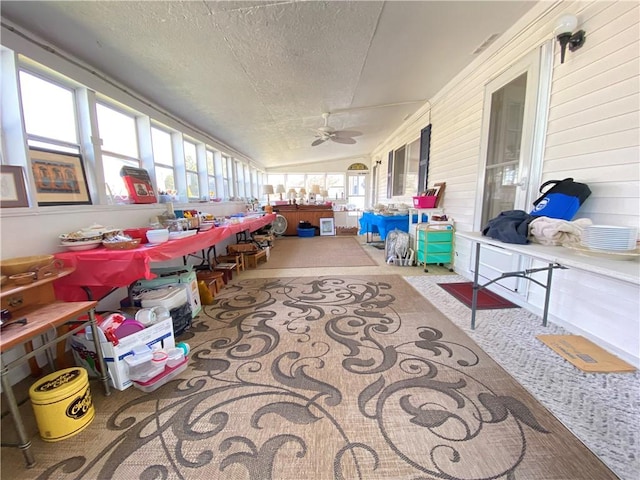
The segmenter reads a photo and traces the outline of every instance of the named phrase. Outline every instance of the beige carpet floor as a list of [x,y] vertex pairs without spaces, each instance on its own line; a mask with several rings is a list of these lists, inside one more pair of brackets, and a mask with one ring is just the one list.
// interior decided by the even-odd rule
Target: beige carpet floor
[[2,478],[79,479],[268,479],[281,480],[368,479],[432,479],[575,480],[617,478],[591,452],[464,333],[397,275],[239,279],[224,290],[199,318],[184,339],[193,346],[189,369],[166,385],[148,395],[133,388],[105,398],[93,382],[96,417],[86,430],[63,442],[51,445],[33,437],[33,451],[39,464],[25,471],[18,451],[2,449]]
[[270,252],[269,260],[265,263],[261,264],[260,268],[267,269],[302,268],[335,267],[373,266],[378,264],[362,247],[359,237],[353,236],[318,236],[309,238],[287,237],[279,237]]

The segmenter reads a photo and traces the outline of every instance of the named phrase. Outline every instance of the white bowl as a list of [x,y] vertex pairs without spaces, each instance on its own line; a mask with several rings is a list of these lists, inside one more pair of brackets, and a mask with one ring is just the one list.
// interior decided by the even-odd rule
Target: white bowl
[[146,234],[149,243],[153,244],[157,244],[167,242],[169,239],[169,229],[153,229],[147,231]]

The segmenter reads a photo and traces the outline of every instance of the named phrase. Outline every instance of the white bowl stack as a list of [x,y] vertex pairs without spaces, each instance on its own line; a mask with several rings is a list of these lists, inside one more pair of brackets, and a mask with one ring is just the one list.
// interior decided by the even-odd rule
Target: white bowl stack
[[632,227],[605,225],[591,225],[584,228],[582,236],[582,244],[592,250],[609,251],[628,251],[637,249],[637,228]]

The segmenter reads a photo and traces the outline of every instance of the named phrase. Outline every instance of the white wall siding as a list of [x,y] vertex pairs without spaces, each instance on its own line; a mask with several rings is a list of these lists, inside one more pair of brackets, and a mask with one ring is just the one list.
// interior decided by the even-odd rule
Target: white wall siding
[[578,15],[584,23],[581,27],[588,33],[584,48],[572,53],[564,65],[555,65],[543,175],[544,179],[572,177],[589,185],[592,194],[579,211],[579,216],[590,218],[594,223],[638,226],[640,222],[640,137],[639,133],[640,125],[640,8],[637,2],[596,2],[588,4]]
[[[590,218],[593,222],[638,226],[640,221],[640,4],[636,2],[541,2],[430,101],[432,130],[429,183],[445,181],[447,185],[443,205],[446,213],[454,219],[458,230],[472,230],[477,207],[475,203],[480,160],[484,86],[527,54],[554,37],[553,28],[556,19],[563,13],[575,13],[579,19],[579,28],[586,31],[586,41],[582,48],[574,52],[567,51],[564,64],[560,64],[559,49],[554,40],[555,49],[549,111],[542,170],[542,181],[572,177],[591,186],[592,194],[579,211],[578,216]],[[640,366],[640,293],[634,285],[571,270],[556,274],[551,299],[550,319],[577,333],[586,335],[626,359]],[[468,242],[458,241],[456,245],[456,271],[470,277],[470,250]],[[527,298],[528,308],[539,313],[543,302],[543,291],[533,284]],[[397,147],[391,138],[373,153],[378,155]]]

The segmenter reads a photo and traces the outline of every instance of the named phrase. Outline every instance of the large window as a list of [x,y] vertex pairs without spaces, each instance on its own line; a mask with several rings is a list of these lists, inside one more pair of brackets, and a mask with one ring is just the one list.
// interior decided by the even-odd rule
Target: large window
[[328,195],[327,200],[345,199],[345,175],[341,174],[327,174],[326,178]]
[[128,199],[128,193],[120,174],[122,166],[140,167],[136,126],[135,117],[98,102],[96,106],[99,133],[102,141],[102,159],[107,191],[117,201]]
[[406,146],[403,146],[395,151],[393,157],[393,169],[392,178],[393,182],[392,191],[392,196],[399,196],[404,195],[405,189],[405,160]]
[[189,199],[199,199],[200,196],[199,187],[197,161],[197,153],[196,144],[190,141],[184,140],[184,150],[185,164],[187,187],[187,195]]
[[407,146],[406,171],[404,186],[404,196],[415,196],[419,194],[418,189],[418,174],[420,158],[420,139],[418,139]]
[[206,153],[207,176],[208,194],[210,200],[216,198],[217,187],[216,186],[216,178],[215,171],[216,171],[215,164],[215,156],[214,152],[207,148]]
[[173,196],[177,194],[177,190],[175,182],[174,161],[171,133],[155,127],[151,128],[154,161],[155,173],[157,184],[158,193]]
[[19,77],[25,127],[29,146],[44,148],[72,153],[79,153],[78,129],[76,115],[75,95],[73,90],[25,71],[20,71]]

